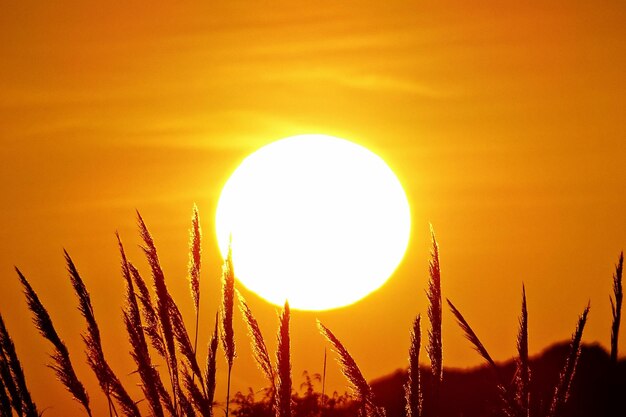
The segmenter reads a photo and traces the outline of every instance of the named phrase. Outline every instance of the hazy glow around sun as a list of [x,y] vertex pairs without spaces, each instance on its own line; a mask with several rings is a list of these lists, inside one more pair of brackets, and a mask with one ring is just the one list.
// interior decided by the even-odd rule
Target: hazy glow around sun
[[222,190],[216,213],[216,232],[222,256],[226,256],[230,236],[232,236],[232,253],[235,275],[249,289],[274,304],[282,305],[287,298],[294,309],[323,310],[352,304],[383,285],[401,261],[408,243],[410,231],[410,209],[405,193],[398,179],[381,158],[363,147],[342,139],[323,135],[301,135],[273,142],[248,156],[233,173]]

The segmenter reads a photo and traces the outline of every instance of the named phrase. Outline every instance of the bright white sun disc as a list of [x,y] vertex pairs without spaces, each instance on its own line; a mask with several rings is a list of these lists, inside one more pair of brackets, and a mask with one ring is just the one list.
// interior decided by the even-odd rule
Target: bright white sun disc
[[410,210],[405,193],[397,177],[380,157],[363,147],[343,139],[322,135],[302,135],[280,140],[263,147],[246,158],[233,173],[222,190],[216,213],[216,232],[222,256],[227,255],[230,238],[235,275],[244,286],[274,304],[281,305],[288,299],[292,309],[321,310],[340,307],[354,303],[382,286],[396,268],[405,253],[410,233]]

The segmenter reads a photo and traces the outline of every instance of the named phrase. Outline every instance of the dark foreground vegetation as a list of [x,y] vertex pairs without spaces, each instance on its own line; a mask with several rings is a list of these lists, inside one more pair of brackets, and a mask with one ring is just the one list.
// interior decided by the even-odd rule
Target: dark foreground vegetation
[[[572,383],[570,395],[561,415],[570,417],[595,416],[626,416],[626,360],[620,360],[615,369],[611,363],[609,353],[598,345],[583,345],[575,377]],[[467,370],[445,368],[443,374],[442,395],[446,400],[442,402],[440,417],[472,417],[501,415],[500,398],[492,370],[487,366]],[[530,359],[530,367],[532,378],[530,386],[530,416],[540,416],[547,405],[551,402],[564,360],[567,356],[569,348],[567,342],[551,346],[535,357]],[[406,371],[400,370],[391,375],[375,380],[371,384],[379,404],[386,409],[388,417],[405,416],[403,387],[406,381]],[[516,365],[514,360],[499,364],[505,379],[514,381]],[[428,369],[422,368],[425,378],[424,395],[427,399],[430,394]],[[425,402],[423,416],[432,415]]]
[[[294,386],[291,369],[290,310],[287,302],[281,312],[277,334],[278,346],[274,356],[268,351],[262,331],[245,300],[235,289],[235,277],[230,252],[224,262],[222,276],[222,301],[217,308],[211,340],[206,348],[198,347],[197,340],[200,301],[201,235],[198,213],[194,206],[190,232],[189,283],[196,314],[193,332],[187,328],[177,303],[170,294],[154,241],[142,217],[138,214],[138,227],[151,277],[150,284],[126,256],[122,240],[118,235],[122,278],[126,286],[123,321],[136,371],[122,380],[109,364],[105,356],[96,313],[92,307],[90,295],[77,266],[69,254],[65,253],[68,275],[76,294],[78,309],[86,324],[81,335],[85,343],[86,361],[98,381],[101,393],[107,401],[109,412],[93,411],[90,405],[90,396],[98,393],[88,392],[75,372],[71,356],[38,294],[20,270],[16,268],[36,330],[50,343],[51,360],[49,367],[88,417],[99,415],[139,417],[143,414],[158,417],[211,417],[215,415],[294,417],[314,416],[325,417],[403,417],[486,416],[531,417],[626,416],[626,363],[618,360],[618,339],[621,318],[623,254],[619,257],[613,277],[611,346],[609,354],[597,346],[583,346],[582,338],[590,307],[585,307],[578,319],[570,342],[552,347],[536,358],[530,358],[528,352],[528,313],[523,285],[517,340],[518,356],[512,361],[501,364],[495,362],[468,321],[449,299],[447,304],[469,342],[487,365],[471,371],[446,370],[443,363],[442,320],[443,303],[438,245],[432,232],[432,255],[429,267],[430,278],[427,291],[429,324],[424,343],[429,366],[422,365],[422,317],[417,314],[410,332],[412,342],[407,346],[408,369],[369,384],[347,349],[330,329],[318,322],[319,330],[334,352],[342,371],[352,388],[351,395],[323,395],[315,389],[316,381],[325,378],[306,374],[302,386]],[[38,417],[43,413],[28,389],[27,378],[21,367],[18,351],[0,314],[0,417]],[[230,385],[232,365],[237,355],[233,323],[236,303],[248,328],[248,341],[259,369],[267,379],[267,389],[259,393],[237,393],[231,396]],[[215,399],[216,360],[220,345],[227,364],[226,399]],[[140,384],[143,398],[130,398],[125,384]]]
[[[622,359],[618,363],[617,373],[613,372],[609,353],[598,345],[582,345],[576,377],[572,384],[570,397],[561,415],[569,417],[598,416],[626,416],[626,360]],[[472,417],[501,415],[499,393],[496,387],[492,370],[485,366],[471,369],[443,369],[442,395],[446,398],[440,410],[440,417]],[[336,393],[330,398],[319,393],[321,381],[320,375],[310,376],[306,373],[299,392],[293,394],[293,417],[312,417],[317,416],[338,417],[358,415],[359,403],[346,394],[340,396]],[[553,388],[559,379],[559,373],[569,349],[568,342],[551,346],[530,360],[530,368],[533,378],[530,388],[530,415],[541,415],[541,410],[552,400]],[[404,387],[407,381],[407,370],[398,370],[392,374],[372,381],[371,386],[378,404],[385,409],[387,417],[402,417],[406,416]],[[250,391],[246,394],[238,393],[235,398],[238,408],[233,414],[243,417],[274,417],[267,391],[256,394]],[[428,398],[431,394],[431,380],[429,367],[422,367],[424,396]],[[514,381],[515,361],[510,361],[499,364],[505,377]],[[433,415],[424,403],[423,416]]]

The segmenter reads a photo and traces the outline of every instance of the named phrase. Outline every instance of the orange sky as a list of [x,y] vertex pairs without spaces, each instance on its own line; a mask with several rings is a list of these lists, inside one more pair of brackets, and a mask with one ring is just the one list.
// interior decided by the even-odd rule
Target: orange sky
[[[321,372],[324,344],[313,323],[318,317],[341,338],[370,379],[406,365],[410,323],[417,313],[426,313],[428,222],[432,222],[440,240],[444,292],[466,316],[495,358],[502,360],[513,357],[522,280],[527,285],[531,351],[538,352],[549,343],[568,338],[589,298],[592,308],[584,340],[609,344],[611,276],[620,251],[626,244],[626,130],[624,122],[626,103],[626,4],[609,0],[592,2],[541,2],[506,6],[494,1],[471,7],[462,2],[269,2],[209,1],[173,6],[136,2],[10,2],[0,4],[0,227],[0,310],[15,341],[38,405],[51,417],[80,412],[45,365],[50,346],[34,330],[12,267],[18,264],[39,293],[67,344],[97,408],[105,405],[94,378],[83,363],[82,322],[63,266],[62,247],[71,253],[88,285],[112,365],[130,388],[135,382],[120,313],[123,289],[114,232],[119,230],[134,261],[147,273],[135,227],[134,208],[140,209],[156,240],[170,287],[190,323],[193,315],[186,279],[188,228],[193,202],[199,206],[204,236],[204,255],[201,347],[206,343],[218,302],[220,261],[213,233],[213,219],[220,188],[242,159],[264,144],[293,134],[318,133],[340,136],[368,147],[387,160],[405,186],[412,208],[413,228],[408,255],[385,287],[359,303],[340,310],[314,313],[294,312],[292,323],[294,378],[299,385],[301,371]],[[447,366],[470,366],[480,362],[446,309],[444,313],[444,361]],[[235,317],[239,355],[234,370],[234,389],[262,388],[264,378],[254,367],[239,315]],[[277,325],[276,308],[245,291],[273,351]],[[345,384],[335,366],[329,368],[329,384],[343,392]],[[226,380],[223,361],[219,363],[218,400]]]

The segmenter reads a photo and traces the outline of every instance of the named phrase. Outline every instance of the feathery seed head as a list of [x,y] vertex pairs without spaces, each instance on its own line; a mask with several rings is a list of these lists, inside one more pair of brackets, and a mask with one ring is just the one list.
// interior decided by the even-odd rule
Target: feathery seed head
[[426,350],[431,362],[432,373],[435,379],[436,389],[437,391],[443,376],[442,353],[442,304],[441,281],[441,276],[439,256],[439,247],[431,224],[431,234],[432,246],[431,259],[429,263],[429,273],[430,277],[428,287],[427,296],[429,301],[428,314],[431,326],[428,334],[429,338],[429,343]]
[[409,359],[408,378],[404,387],[406,404],[405,408],[408,417],[420,417],[422,408],[422,397],[419,364],[419,353],[421,345],[421,316],[418,314],[414,321],[411,333],[411,343],[409,351]]
[[234,272],[232,262],[232,250],[229,245],[228,253],[223,265],[222,272],[222,284],[221,337],[224,351],[229,367],[232,367],[233,362],[236,355],[235,346],[233,326],[234,291]]
[[289,331],[290,311],[288,302],[286,300],[280,319],[280,323],[278,335],[278,343],[276,363],[277,368],[276,373],[277,377],[276,408],[276,417],[291,417],[291,391],[292,387],[291,370],[290,345],[290,335]]
[[54,363],[48,365],[55,373],[58,378],[74,398],[82,405],[89,416],[91,416],[91,411],[89,405],[89,397],[83,385],[76,375],[72,364],[70,358],[68,349],[55,330],[52,320],[36,293],[28,281],[18,268],[15,268],[23,287],[28,306],[33,314],[33,321],[42,336],[52,343],[55,351],[50,355]]
[[251,310],[247,304],[242,294],[236,290],[236,293],[238,297],[240,310],[246,322],[250,338],[253,355],[258,366],[265,375],[270,383],[273,390],[275,390],[275,376],[269,353],[267,348],[259,325]]
[[199,278],[201,266],[201,239],[202,235],[200,227],[198,209],[194,203],[192,219],[192,226],[190,232],[190,240],[189,247],[190,245],[189,266],[189,275],[190,287],[196,311],[199,307],[200,291],[200,283]]

